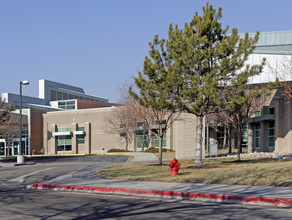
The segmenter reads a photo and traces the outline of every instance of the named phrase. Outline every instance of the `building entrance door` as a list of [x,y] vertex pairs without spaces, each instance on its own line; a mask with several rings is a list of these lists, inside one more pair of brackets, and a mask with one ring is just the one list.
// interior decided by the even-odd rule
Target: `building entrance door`
[[[15,138],[12,143],[12,147],[11,151],[12,155],[16,156],[17,154],[18,156],[18,148],[19,142],[19,138]],[[26,138],[22,138],[22,151],[23,155],[27,155],[29,152],[27,144],[27,142]]]

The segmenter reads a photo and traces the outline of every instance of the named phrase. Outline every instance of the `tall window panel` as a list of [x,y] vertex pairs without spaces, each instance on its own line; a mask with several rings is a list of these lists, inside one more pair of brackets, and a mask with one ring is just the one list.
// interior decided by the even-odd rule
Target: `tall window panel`
[[261,128],[260,127],[260,123],[256,123],[255,134],[255,147],[258,148],[260,147],[260,132]]
[[274,147],[275,145],[275,121],[269,121],[269,133],[268,137],[269,147]]

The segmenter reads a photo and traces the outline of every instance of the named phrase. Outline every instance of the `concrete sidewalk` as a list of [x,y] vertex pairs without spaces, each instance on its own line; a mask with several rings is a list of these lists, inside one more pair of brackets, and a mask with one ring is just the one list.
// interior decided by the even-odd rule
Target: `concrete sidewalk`
[[[134,181],[110,180],[103,179],[96,176],[94,170],[88,172],[86,176],[79,177],[78,175],[59,177],[55,179],[36,184],[30,185],[27,188],[52,190],[69,191],[112,194],[125,195],[156,197],[166,198],[187,199],[201,201],[233,203],[267,206],[292,208],[292,188],[288,187],[274,187],[239,185],[209,184],[180,183],[160,182]],[[136,155],[135,160],[130,162],[152,162],[157,160],[153,154],[141,153],[135,153]]]

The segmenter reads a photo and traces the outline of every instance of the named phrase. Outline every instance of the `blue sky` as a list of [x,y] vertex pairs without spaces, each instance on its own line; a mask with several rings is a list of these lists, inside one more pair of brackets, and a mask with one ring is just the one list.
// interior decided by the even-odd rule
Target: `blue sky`
[[[46,79],[85,88],[85,93],[111,99],[110,102],[117,102],[119,97],[119,88],[125,82],[131,79],[143,65],[144,58],[148,53],[148,42],[152,41],[154,35],[158,34],[162,37],[167,37],[168,28],[170,23],[177,24],[181,27],[191,20],[197,10],[201,16],[206,0],[0,0],[0,72],[1,76],[0,93],[5,92],[19,93],[19,80],[29,80],[31,85],[23,87],[23,94],[38,97],[38,79]],[[244,0],[240,1],[230,0],[214,0],[209,2],[216,7],[223,7],[223,17],[221,21],[224,26],[228,25],[232,28],[238,28],[239,32],[271,31],[292,30],[291,14],[292,0]]]

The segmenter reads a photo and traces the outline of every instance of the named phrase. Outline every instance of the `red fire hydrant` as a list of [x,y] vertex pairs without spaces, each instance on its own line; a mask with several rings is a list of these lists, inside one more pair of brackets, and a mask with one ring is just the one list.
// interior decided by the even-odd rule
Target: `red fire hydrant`
[[174,158],[169,164],[169,166],[171,170],[171,175],[174,176],[178,174],[178,170],[180,169],[180,162],[179,164],[176,158]]

